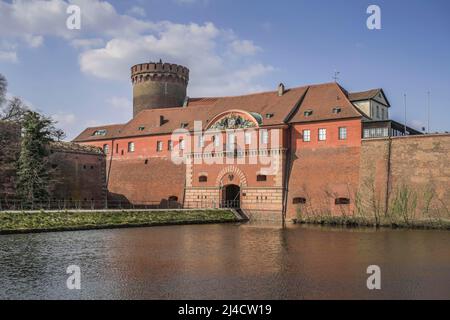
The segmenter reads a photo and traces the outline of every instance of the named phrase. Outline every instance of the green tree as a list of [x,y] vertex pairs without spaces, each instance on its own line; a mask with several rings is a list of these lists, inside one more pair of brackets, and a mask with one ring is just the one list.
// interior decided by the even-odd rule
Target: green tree
[[47,200],[48,196],[48,189],[50,180],[49,176],[47,159],[49,152],[49,144],[52,140],[54,133],[53,121],[37,112],[31,111],[27,111],[23,117],[22,126],[22,137],[20,154],[18,162],[17,177],[18,175],[17,186],[17,194],[22,200],[28,203],[39,202]]

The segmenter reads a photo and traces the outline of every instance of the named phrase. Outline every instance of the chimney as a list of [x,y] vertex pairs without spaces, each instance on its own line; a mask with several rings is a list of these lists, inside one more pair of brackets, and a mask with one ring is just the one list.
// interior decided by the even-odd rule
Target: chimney
[[285,92],[285,87],[283,83],[280,83],[278,86],[278,96],[282,96]]

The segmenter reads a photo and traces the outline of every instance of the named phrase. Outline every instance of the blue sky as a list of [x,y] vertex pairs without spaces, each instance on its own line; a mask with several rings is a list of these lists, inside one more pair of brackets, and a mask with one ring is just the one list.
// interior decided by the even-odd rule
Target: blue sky
[[[450,131],[450,2],[446,0],[415,0],[377,1],[351,0],[319,1],[157,0],[114,1],[84,0],[69,1],[78,5],[81,10],[81,30],[67,30],[66,25],[68,1],[0,1],[0,72],[8,78],[10,94],[20,96],[34,107],[56,118],[71,139],[87,126],[129,121],[132,113],[129,67],[135,63],[161,59],[186,65],[191,71],[189,96],[222,96],[274,89],[280,81],[288,87],[332,81],[334,70],[340,71],[339,81],[348,91],[355,91],[382,87],[391,103],[391,118],[403,122],[403,94],[407,93],[408,109],[407,114],[408,124],[419,128],[427,124],[427,91],[431,90],[431,131]],[[373,3],[381,8],[381,30],[370,30],[366,27],[367,7]]]

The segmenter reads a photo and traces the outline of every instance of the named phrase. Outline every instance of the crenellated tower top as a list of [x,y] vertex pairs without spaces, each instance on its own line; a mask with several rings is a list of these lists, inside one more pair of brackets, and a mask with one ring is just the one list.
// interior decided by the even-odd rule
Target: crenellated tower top
[[187,87],[189,80],[189,69],[183,66],[175,64],[164,63],[160,60],[159,62],[153,62],[137,64],[131,67],[131,79],[133,86],[133,116],[135,116],[141,111],[145,109],[176,107],[182,106],[186,96]]

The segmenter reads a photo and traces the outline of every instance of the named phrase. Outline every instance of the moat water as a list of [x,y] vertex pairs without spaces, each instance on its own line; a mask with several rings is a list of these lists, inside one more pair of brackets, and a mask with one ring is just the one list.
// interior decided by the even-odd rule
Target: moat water
[[[223,224],[161,227],[0,236],[0,299],[256,299],[418,299],[425,298],[450,299],[450,232],[443,231],[350,229],[311,227],[292,225],[283,228],[277,225],[257,224]],[[369,265],[378,265],[381,269],[381,290],[368,290],[366,284],[367,276],[366,270]],[[66,284],[68,276],[66,269],[69,265],[78,265],[81,270],[81,290],[68,290]]]

